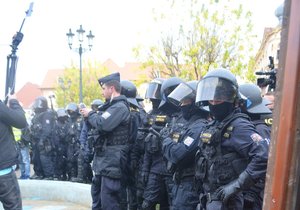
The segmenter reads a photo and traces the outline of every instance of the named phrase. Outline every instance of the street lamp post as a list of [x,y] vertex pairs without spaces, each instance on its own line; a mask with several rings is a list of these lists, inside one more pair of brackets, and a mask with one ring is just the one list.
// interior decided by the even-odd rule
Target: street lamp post
[[58,82],[60,86],[63,91],[64,99],[64,109],[66,105],[66,97],[65,92],[69,87],[70,89],[71,84],[71,80],[70,79],[68,80],[66,85],[65,86],[65,82],[63,78],[59,77],[58,80]]
[[[82,27],[82,25],[79,26],[81,27],[77,30],[76,31],[78,35],[78,37],[79,47],[73,49],[79,53],[80,63],[79,87],[79,97],[80,103],[83,102],[82,85],[82,55],[87,49],[83,48],[82,44],[83,44],[84,39],[83,39],[85,31]],[[88,35],[86,36],[88,39],[88,50],[92,50],[91,49],[93,45],[93,39],[95,36],[93,35],[91,30],[90,30]],[[68,33],[66,34],[68,38],[68,44],[70,49],[72,50],[73,38],[73,36],[76,34],[72,33],[71,27]]]

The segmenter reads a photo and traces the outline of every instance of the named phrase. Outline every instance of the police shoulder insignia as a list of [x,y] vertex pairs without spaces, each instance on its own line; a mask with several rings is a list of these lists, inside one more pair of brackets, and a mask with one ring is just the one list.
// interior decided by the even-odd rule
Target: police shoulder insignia
[[104,112],[101,116],[105,119],[109,118],[111,115],[110,113],[106,111],[107,112]]
[[202,141],[202,142],[207,143],[209,143],[212,136],[212,134],[210,133],[201,133],[200,138]]
[[250,136],[252,140],[256,143],[258,143],[264,139],[259,135],[260,134],[254,133]]
[[180,134],[178,133],[173,133],[172,138],[175,142],[179,142],[178,141],[180,137]]
[[165,115],[157,115],[155,119],[156,122],[166,122],[166,120],[167,116]]
[[189,146],[193,143],[194,139],[191,137],[189,136],[185,138],[183,142],[185,145]]
[[263,121],[269,126],[273,125],[272,124],[273,119],[271,118],[267,118]]

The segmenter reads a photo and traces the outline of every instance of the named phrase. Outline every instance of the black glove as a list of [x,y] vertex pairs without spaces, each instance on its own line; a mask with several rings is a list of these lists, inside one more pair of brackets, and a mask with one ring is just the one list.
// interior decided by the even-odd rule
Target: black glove
[[249,174],[245,171],[239,175],[238,179],[235,180],[223,186],[219,187],[216,191],[218,198],[224,202],[228,202],[226,201],[234,194],[240,191],[250,188],[254,183],[252,179]]
[[162,140],[166,139],[166,138],[170,137],[171,133],[169,128],[165,127],[160,131],[160,136]]
[[143,184],[143,186],[146,186],[147,182],[148,182],[149,172],[150,171],[143,171],[141,175]]

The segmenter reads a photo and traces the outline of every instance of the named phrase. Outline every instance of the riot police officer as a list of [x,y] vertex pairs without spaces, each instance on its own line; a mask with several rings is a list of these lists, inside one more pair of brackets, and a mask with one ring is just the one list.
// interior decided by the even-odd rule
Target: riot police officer
[[197,90],[196,103],[203,105],[208,105],[211,113],[214,119],[205,129],[200,136],[199,147],[196,157],[196,178],[201,181],[203,191],[200,202],[203,208],[208,210],[227,209],[243,209],[243,196],[242,191],[248,189],[256,182],[265,176],[267,164],[267,150],[262,143],[264,140],[256,131],[248,116],[240,113],[240,110],[236,106],[238,99],[238,86],[236,78],[229,70],[223,69],[216,69],[208,72],[199,83]]
[[94,150],[95,148],[95,153],[92,167],[95,175],[101,175],[101,204],[103,210],[114,209],[120,209],[120,193],[122,171],[125,163],[122,157],[127,148],[127,145],[129,141],[130,125],[130,112],[127,100],[125,96],[120,95],[121,90],[120,79],[120,73],[115,73],[99,79],[98,81],[103,89],[103,94],[106,100],[105,104],[100,109],[99,114],[86,108],[81,109],[81,112],[91,126],[99,131],[99,137],[95,143]]
[[[168,209],[172,208],[172,194],[171,192],[173,184],[172,177],[172,164],[166,162],[163,157],[161,139],[157,133],[164,129],[167,132],[172,135],[174,140],[178,140],[179,134],[183,129],[185,121],[181,114],[180,109],[169,101],[167,97],[182,81],[182,80],[176,77],[172,77],[163,81],[160,92],[162,98],[158,108],[160,113],[156,115],[152,115],[153,123],[150,130],[151,131],[147,136],[145,140],[145,151],[143,167],[143,171],[148,177],[144,193],[144,200],[142,204],[142,209],[150,209],[160,202],[160,209]],[[161,126],[158,125],[159,122]]]
[[[140,116],[142,122],[138,130],[137,138],[133,150],[131,162],[132,168],[136,168],[136,179],[137,195],[138,210],[142,209],[142,204],[144,199],[143,197],[145,185],[146,186],[149,175],[150,162],[144,165],[145,143],[145,138],[149,133],[149,129],[152,125],[156,125],[156,127],[165,125],[167,122],[163,115],[157,118],[158,119],[165,119],[165,122],[160,121],[160,122],[156,121],[156,118],[161,112],[158,107],[161,101],[161,91],[160,93],[162,82],[163,84],[164,79],[160,78],[156,78],[149,83],[146,92],[145,99],[150,100],[152,105],[152,109],[147,113],[142,109],[140,107]],[[136,97],[138,101],[142,100],[138,98],[139,96]],[[151,208],[155,210],[155,207]],[[146,171],[142,170],[145,169]]]
[[[82,125],[81,124],[81,120],[78,106],[76,103],[72,102],[67,105],[66,110],[68,114],[69,118],[68,125],[69,130],[67,136],[67,140],[68,144],[67,149],[67,168],[68,180],[73,181],[75,182],[77,177],[78,171],[78,158],[80,147],[79,139]],[[82,167],[82,165],[79,166],[79,171]]]
[[127,210],[127,204],[130,210],[136,210],[138,205],[137,200],[136,177],[137,161],[138,163],[137,155],[136,145],[138,129],[141,125],[142,121],[140,110],[141,108],[136,98],[137,96],[137,89],[134,83],[125,79],[120,82],[121,86],[121,95],[126,96],[130,108],[130,112],[132,123],[132,127],[130,135],[128,153],[126,154],[127,164],[126,170],[123,170],[122,183],[122,187],[121,208]]
[[253,84],[243,84],[239,86],[239,92],[246,98],[242,101],[241,106],[241,111],[249,116],[254,124],[258,133],[269,143],[271,134],[272,118],[270,118],[272,113],[272,112],[268,107],[269,103],[271,103],[271,102],[261,96],[261,92],[259,87],[257,85]]
[[[245,97],[242,101],[241,105],[241,109],[243,113],[247,114],[250,118],[256,129],[258,133],[264,140],[265,147],[268,149],[269,144],[271,136],[271,121],[269,117],[272,112],[267,106],[270,102],[266,99],[262,98],[260,89],[257,85],[253,84],[244,84],[239,86],[239,91],[241,95]],[[265,179],[259,180],[255,185],[248,190],[244,191],[244,210],[260,210],[262,209]]]
[[68,119],[68,115],[65,109],[63,108],[59,108],[56,112],[57,118],[54,131],[55,131],[55,136],[56,152],[55,173],[55,178],[59,180],[66,180],[67,178],[67,169],[66,171],[67,165],[67,146],[68,148],[67,136],[69,129]]
[[48,103],[46,97],[40,96],[35,99],[33,106],[33,110],[35,114],[32,120],[31,129],[32,138],[33,144],[33,160],[35,175],[31,178],[35,178],[42,179],[40,178],[49,179],[53,179],[54,173],[54,161],[55,157],[54,154],[55,150],[55,146],[53,136],[53,130],[55,123],[55,114],[52,110],[48,109]]
[[162,137],[163,141],[162,149],[165,158],[175,166],[173,177],[174,184],[172,192],[173,203],[172,204],[173,210],[195,210],[199,200],[199,190],[195,186],[195,155],[198,148],[198,144],[201,132],[207,123],[208,112],[200,108],[195,105],[197,81],[191,81],[186,83],[181,83],[168,97],[172,102],[181,108],[182,115],[187,122],[185,125],[184,131],[179,137],[178,142],[174,141],[168,133],[164,133]]
[[[85,166],[86,167],[90,167],[90,165],[93,159],[94,153],[94,145],[96,141],[98,134],[97,130],[95,128],[91,128],[87,122],[86,119],[83,123],[83,127],[81,131],[80,138],[80,144],[82,149],[83,147],[83,158]],[[91,192],[92,200],[92,210],[101,210],[101,176],[95,174],[92,178]],[[92,101],[91,105],[91,109],[96,112],[98,113],[100,108],[104,104],[101,99],[96,99]],[[87,172],[90,171],[89,169],[85,171]]]
[[[82,128],[80,132],[80,135],[79,140],[80,146],[77,160],[78,166],[78,170],[77,177],[73,179],[73,181],[83,183],[91,183],[93,178],[93,175],[91,165],[92,160],[94,152],[93,151],[93,138],[94,133],[93,129],[89,129],[89,127],[85,121],[84,121],[80,124],[82,124]],[[98,191],[94,189],[92,191],[93,205],[92,206],[94,210],[94,204],[99,207],[101,206],[101,202],[95,201],[94,203],[94,198],[100,199],[100,194],[100,187]],[[92,110],[97,112],[99,109],[103,104],[102,100],[98,99],[94,99],[91,104],[91,108]],[[85,104],[81,104],[78,106],[85,106]],[[99,192],[99,193],[96,193],[97,195],[93,195],[95,194],[95,192]]]

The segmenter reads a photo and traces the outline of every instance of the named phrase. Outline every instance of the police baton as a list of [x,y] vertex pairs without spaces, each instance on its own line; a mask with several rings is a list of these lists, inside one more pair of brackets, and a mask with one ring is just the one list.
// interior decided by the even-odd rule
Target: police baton
[[151,133],[152,133],[158,137],[160,137],[160,133],[156,131],[156,130],[151,127],[149,129],[150,134]]

